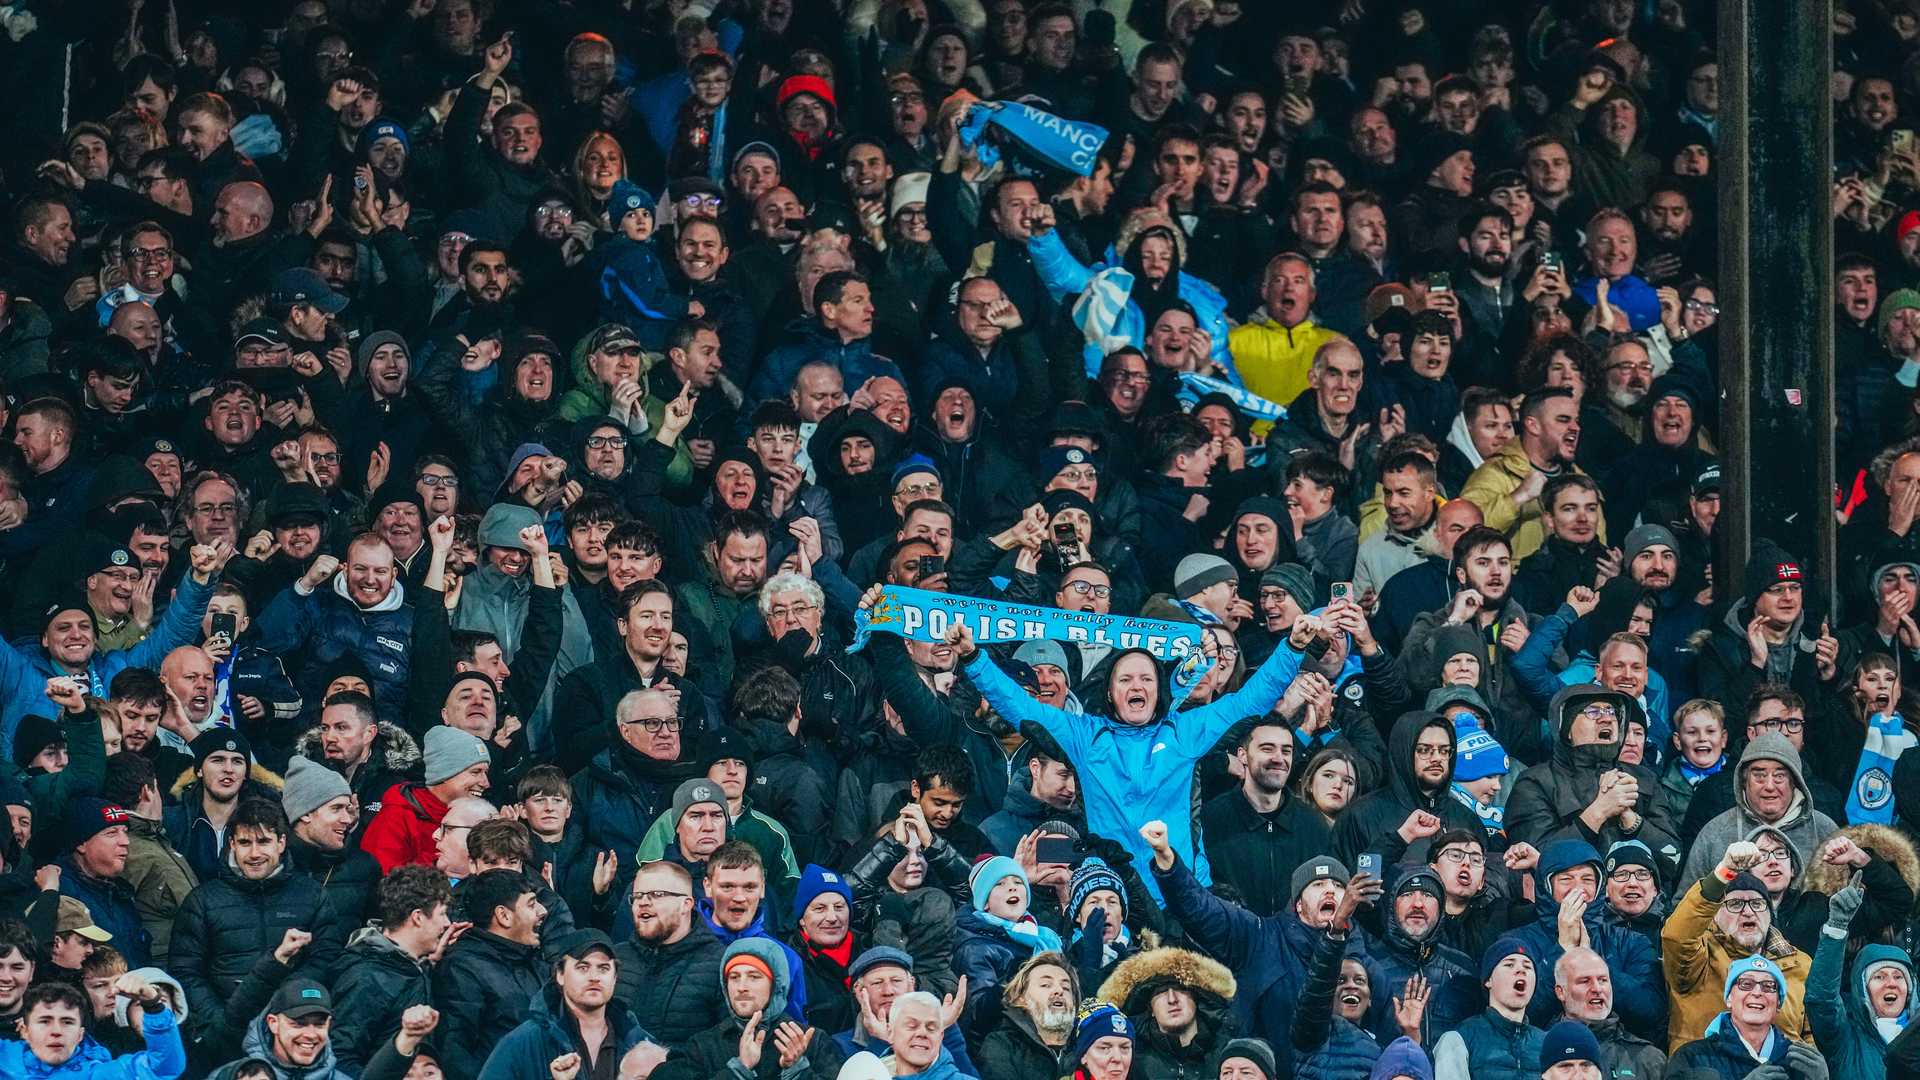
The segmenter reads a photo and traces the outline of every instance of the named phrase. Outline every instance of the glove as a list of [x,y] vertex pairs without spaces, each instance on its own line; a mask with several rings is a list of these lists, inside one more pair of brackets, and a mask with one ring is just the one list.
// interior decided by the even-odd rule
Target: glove
[[1763,1065],[1747,1073],[1744,1080],[1792,1080],[1787,1068],[1778,1065]]
[[1069,957],[1077,966],[1091,970],[1097,970],[1102,967],[1103,948],[1107,913],[1105,909],[1097,909],[1089,915],[1080,936],[1068,950]]
[[1829,1080],[1829,1066],[1823,1055],[1817,1050],[1803,1043],[1793,1043],[1789,1048],[1787,1058],[1791,1071],[1801,1080]]
[[1858,885],[1851,885],[1839,891],[1829,900],[1829,916],[1826,924],[1842,931],[1846,931],[1864,903],[1865,895],[1863,887]]

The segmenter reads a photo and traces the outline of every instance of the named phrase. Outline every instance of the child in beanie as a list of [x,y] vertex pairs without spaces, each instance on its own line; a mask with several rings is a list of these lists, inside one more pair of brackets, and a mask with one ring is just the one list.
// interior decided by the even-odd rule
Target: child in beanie
[[1502,786],[1510,767],[1508,757],[1500,743],[1488,732],[1464,715],[1456,721],[1457,754],[1454,777],[1450,790],[1454,797],[1478,815],[1489,837],[1504,835],[1503,808],[1497,804]]
[[655,202],[651,195],[630,180],[623,179],[615,183],[606,208],[615,235],[602,240],[596,253],[603,263],[598,279],[602,296],[601,316],[628,326],[647,350],[663,351],[669,330],[682,319],[704,315],[703,304],[672,293],[653,243]]

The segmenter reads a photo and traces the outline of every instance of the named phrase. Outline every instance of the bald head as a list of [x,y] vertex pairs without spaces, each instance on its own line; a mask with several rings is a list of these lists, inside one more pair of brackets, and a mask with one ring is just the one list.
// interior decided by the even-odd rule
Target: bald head
[[204,722],[211,714],[215,699],[216,675],[213,659],[202,649],[196,646],[184,646],[171,651],[162,662],[159,674],[171,697],[177,698],[188,720],[196,724]]
[[252,182],[242,181],[226,185],[216,197],[211,222],[215,240],[222,244],[244,240],[265,231],[273,219],[275,208],[271,197],[263,186]]
[[1484,523],[1484,516],[1477,505],[1464,498],[1456,498],[1443,505],[1438,512],[1434,534],[1435,543],[1442,557],[1451,559],[1454,542],[1463,533]]

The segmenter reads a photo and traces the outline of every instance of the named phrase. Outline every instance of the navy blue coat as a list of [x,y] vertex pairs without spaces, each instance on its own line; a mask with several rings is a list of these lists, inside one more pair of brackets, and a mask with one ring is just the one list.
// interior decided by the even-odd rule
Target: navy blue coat
[[405,721],[410,681],[413,608],[406,598],[404,585],[396,580],[387,599],[372,609],[362,609],[326,583],[309,595],[300,595],[298,586],[282,591],[259,617],[260,649],[284,657],[297,657],[296,669],[289,673],[305,701],[318,702],[325,692],[325,671],[338,658],[350,652],[365,662],[371,675],[376,712],[383,720]]
[[[576,1052],[576,1030],[556,984],[549,983],[540,996],[529,1002],[527,1018],[500,1040],[479,1071],[477,1080],[548,1080],[550,1063],[557,1057]],[[641,1041],[653,1041],[649,1035],[621,1002],[611,1000],[606,1007],[606,1018],[613,1033],[616,1062]]]

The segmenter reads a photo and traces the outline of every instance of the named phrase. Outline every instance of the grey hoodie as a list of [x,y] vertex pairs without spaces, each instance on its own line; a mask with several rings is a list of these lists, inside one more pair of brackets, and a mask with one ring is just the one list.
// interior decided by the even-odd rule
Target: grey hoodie
[[[1676,892],[1681,892],[1714,868],[1729,844],[1747,838],[1758,826],[1769,825],[1789,840],[1797,852],[1811,852],[1839,827],[1833,820],[1812,807],[1810,788],[1805,780],[1801,757],[1784,734],[1767,732],[1750,741],[1738,760],[1734,781],[1735,807],[1718,815],[1702,828],[1694,840]],[[1745,779],[1750,764],[1761,760],[1777,762],[1788,770],[1797,793],[1785,816],[1778,822],[1768,822],[1755,815],[1747,803]],[[1792,888],[1800,888],[1805,868],[1798,860]]]

